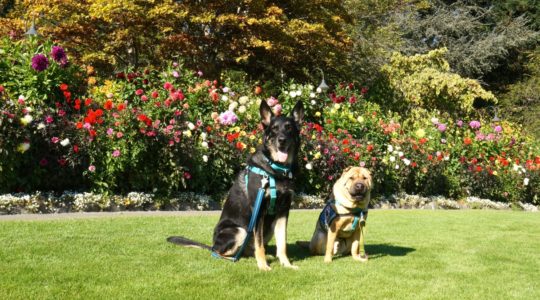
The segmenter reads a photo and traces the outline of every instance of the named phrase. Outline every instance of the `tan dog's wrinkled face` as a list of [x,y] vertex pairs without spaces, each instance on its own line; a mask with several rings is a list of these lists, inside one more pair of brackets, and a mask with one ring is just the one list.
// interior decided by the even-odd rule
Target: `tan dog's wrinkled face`
[[362,201],[369,193],[372,187],[372,180],[370,172],[368,169],[361,167],[347,167],[344,171],[340,179],[339,178],[340,183],[344,185],[345,188],[351,196],[353,200],[358,201]]

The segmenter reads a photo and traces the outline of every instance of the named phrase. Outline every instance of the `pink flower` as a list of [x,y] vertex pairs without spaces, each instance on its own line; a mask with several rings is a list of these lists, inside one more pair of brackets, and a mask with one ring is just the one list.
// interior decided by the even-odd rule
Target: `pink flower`
[[360,167],[365,167],[365,162],[363,161],[361,162],[360,163]]
[[137,89],[135,93],[138,97],[139,96],[143,94],[145,92],[141,89]]
[[148,99],[149,98],[145,95],[142,95],[141,98],[142,101],[146,102]]
[[57,137],[52,137],[51,140],[52,143],[58,143],[60,139]]
[[440,132],[444,132],[447,128],[445,124],[441,123],[440,122],[437,126],[437,128]]
[[54,121],[53,117],[49,115],[49,116],[46,117],[45,120],[47,124],[49,124],[53,122]]
[[116,137],[118,138],[122,138],[123,137],[123,133],[121,132],[117,132]]
[[163,87],[165,88],[163,89],[170,90],[172,88],[172,84],[168,82],[166,82]]
[[278,99],[276,99],[276,98],[272,96],[273,97],[268,98],[267,100],[267,104],[271,107],[272,107],[279,103]]
[[121,154],[122,153],[118,150],[114,150],[112,154],[113,157],[119,157]]
[[184,172],[184,178],[189,179],[187,180],[191,179],[191,174],[188,172]]
[[108,128],[106,132],[106,134],[110,136],[111,135],[115,132],[114,131],[112,128]]
[[47,159],[43,158],[42,158],[39,163],[42,167],[47,165],[48,163]]
[[158,98],[159,97],[159,93],[158,92],[154,90],[151,94],[152,98]]
[[95,172],[96,168],[94,165],[90,165],[88,168],[89,171],[91,172]]
[[198,76],[201,77],[203,76],[203,72],[199,70],[197,73]]
[[89,123],[84,123],[83,128],[88,129],[92,128],[91,127],[91,124]]
[[471,121],[469,124],[470,127],[474,129],[480,128],[481,127],[481,123],[479,121],[473,120],[475,121]]
[[273,107],[273,111],[275,115],[280,115],[282,111],[282,107],[281,104],[277,104]]
[[58,115],[62,117],[63,116],[67,113],[65,111],[60,109],[58,112]]
[[178,72],[177,71],[173,71],[172,73],[173,77],[178,78],[180,76]]
[[497,133],[503,132],[502,131],[502,127],[499,125],[498,125],[494,127],[494,131]]

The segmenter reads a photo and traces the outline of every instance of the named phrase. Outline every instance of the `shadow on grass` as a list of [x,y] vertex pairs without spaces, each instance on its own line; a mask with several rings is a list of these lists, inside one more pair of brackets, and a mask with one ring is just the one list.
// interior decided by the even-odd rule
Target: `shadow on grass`
[[[406,247],[398,246],[387,244],[368,244],[364,246],[369,256],[369,259],[376,259],[381,258],[385,256],[404,256],[411,252],[415,251],[417,249]],[[287,253],[289,258],[293,261],[300,261],[312,256],[307,248],[300,246],[296,244],[287,244]],[[267,254],[274,255],[276,250],[275,245],[269,245],[267,248]],[[339,256],[334,256],[334,259],[338,259],[345,258],[351,255]]]

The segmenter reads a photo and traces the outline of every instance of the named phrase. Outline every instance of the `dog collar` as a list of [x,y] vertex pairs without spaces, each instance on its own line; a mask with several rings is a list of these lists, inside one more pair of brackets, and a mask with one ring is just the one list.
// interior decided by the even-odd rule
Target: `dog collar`
[[270,167],[275,171],[281,172],[281,174],[290,179],[294,178],[290,167],[282,164],[277,163],[273,161],[265,155],[264,154],[264,158]]

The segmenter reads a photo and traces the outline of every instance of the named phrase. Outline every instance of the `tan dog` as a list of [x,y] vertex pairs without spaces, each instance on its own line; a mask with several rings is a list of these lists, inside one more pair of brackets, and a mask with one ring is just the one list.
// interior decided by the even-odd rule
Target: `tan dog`
[[358,261],[367,261],[368,257],[364,250],[365,227],[372,184],[371,174],[368,169],[360,167],[347,167],[334,185],[333,190],[325,207],[321,213],[316,225],[316,228],[309,245],[310,253],[316,255],[325,255],[324,261],[327,263],[331,262],[333,255],[338,254],[344,255],[351,253],[353,258]]

